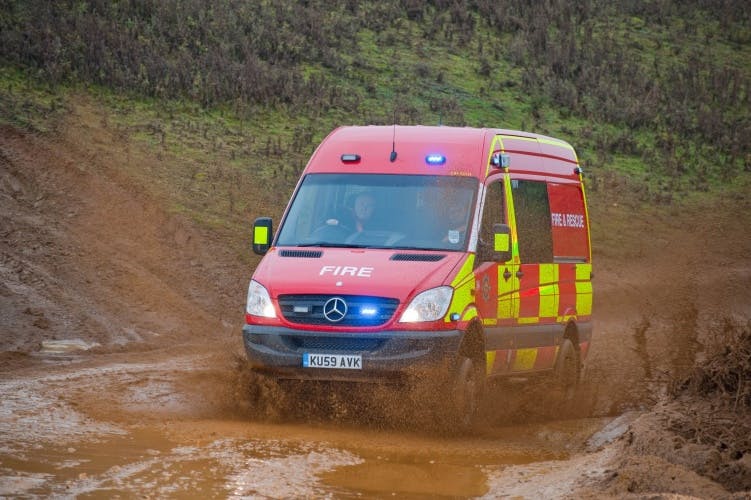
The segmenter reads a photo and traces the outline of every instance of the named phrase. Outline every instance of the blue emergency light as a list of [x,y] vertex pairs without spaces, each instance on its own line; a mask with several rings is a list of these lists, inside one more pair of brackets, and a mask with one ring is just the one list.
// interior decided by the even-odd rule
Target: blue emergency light
[[442,165],[446,163],[446,158],[444,155],[438,154],[430,154],[426,156],[425,160],[428,165],[434,166],[438,165]]
[[364,306],[360,308],[360,314],[363,316],[367,317],[371,317],[375,316],[378,312],[378,308],[371,306]]

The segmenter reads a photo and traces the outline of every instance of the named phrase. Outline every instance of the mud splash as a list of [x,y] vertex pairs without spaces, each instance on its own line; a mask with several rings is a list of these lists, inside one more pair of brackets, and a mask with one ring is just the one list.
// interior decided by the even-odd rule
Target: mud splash
[[[506,427],[486,427],[474,436],[456,438],[373,428],[362,422],[340,423],[335,417],[317,423],[291,421],[278,423],[248,420],[239,412],[230,412],[221,398],[209,398],[217,386],[230,385],[217,373],[214,363],[191,355],[174,358],[166,357],[132,364],[120,359],[94,356],[77,364],[44,365],[45,374],[33,369],[21,377],[0,381],[0,495],[59,496],[158,496],[285,497],[374,496],[495,496],[506,490],[508,467],[563,463],[583,448],[585,441],[608,421],[599,418]],[[215,378],[215,382],[203,385],[188,382]]]

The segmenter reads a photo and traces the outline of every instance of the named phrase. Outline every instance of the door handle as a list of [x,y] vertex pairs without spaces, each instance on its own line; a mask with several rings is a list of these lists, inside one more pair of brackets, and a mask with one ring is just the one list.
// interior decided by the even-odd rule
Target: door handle
[[520,279],[521,279],[524,275],[523,271],[520,270],[516,272],[516,277]]

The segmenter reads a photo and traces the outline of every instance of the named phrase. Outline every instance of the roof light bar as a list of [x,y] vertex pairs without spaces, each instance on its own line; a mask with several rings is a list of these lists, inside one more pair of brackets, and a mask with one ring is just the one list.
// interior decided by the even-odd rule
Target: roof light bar
[[446,163],[446,158],[444,155],[438,154],[430,154],[426,156],[425,160],[428,165],[442,165]]
[[357,154],[351,153],[349,154],[342,154],[341,157],[341,161],[345,163],[351,163],[360,161],[361,157]]

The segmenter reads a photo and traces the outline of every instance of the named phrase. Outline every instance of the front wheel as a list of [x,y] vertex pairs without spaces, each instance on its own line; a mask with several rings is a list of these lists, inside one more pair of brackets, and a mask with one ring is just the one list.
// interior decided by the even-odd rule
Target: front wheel
[[458,425],[461,430],[465,430],[469,429],[475,425],[478,417],[480,404],[484,390],[484,374],[482,365],[473,361],[470,357],[462,356],[458,360],[454,383],[454,416]]

